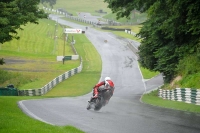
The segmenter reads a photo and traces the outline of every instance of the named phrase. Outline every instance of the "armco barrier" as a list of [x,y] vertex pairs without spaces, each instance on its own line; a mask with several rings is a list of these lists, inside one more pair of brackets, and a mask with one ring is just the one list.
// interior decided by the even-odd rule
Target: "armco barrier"
[[18,89],[14,88],[3,87],[5,88],[0,88],[0,96],[18,96]]
[[[125,33],[126,33],[130,34],[136,37],[137,37],[136,34],[138,33],[132,32],[131,30],[127,30],[126,28]],[[138,36],[139,39],[141,37],[139,36]]]
[[126,28],[125,33],[126,33],[130,34],[134,36],[136,36],[136,33],[131,31],[132,30],[127,30]]
[[62,11],[57,10],[44,7],[42,8],[47,11],[54,12],[54,13],[63,15],[68,18],[72,20],[73,20],[85,23],[90,24],[94,26],[98,27],[98,24],[97,26],[98,22],[94,22],[85,20],[85,19],[72,16],[73,15]]
[[18,92],[19,96],[41,96],[42,94],[42,89],[29,89],[27,90],[19,90]]
[[69,71],[65,72],[65,73],[60,75],[51,81],[41,88],[40,89],[36,89],[20,90],[18,92],[20,97],[21,96],[40,96],[45,94],[58,84],[63,81],[76,74],[81,72],[82,70],[82,58],[80,58],[81,63],[80,63],[79,67],[72,69]]
[[188,103],[192,103],[198,105],[200,105],[200,91],[199,89],[183,88],[177,88],[173,90],[167,90],[159,89],[158,96],[164,99],[166,99],[176,101],[180,101]]

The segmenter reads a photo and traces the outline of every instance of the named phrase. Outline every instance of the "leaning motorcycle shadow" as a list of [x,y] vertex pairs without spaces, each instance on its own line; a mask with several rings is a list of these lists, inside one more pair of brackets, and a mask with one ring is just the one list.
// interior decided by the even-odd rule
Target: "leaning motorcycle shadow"
[[89,113],[101,115],[106,115],[113,114],[113,112],[105,108],[103,109],[102,109],[98,111],[93,110],[93,109],[88,110]]

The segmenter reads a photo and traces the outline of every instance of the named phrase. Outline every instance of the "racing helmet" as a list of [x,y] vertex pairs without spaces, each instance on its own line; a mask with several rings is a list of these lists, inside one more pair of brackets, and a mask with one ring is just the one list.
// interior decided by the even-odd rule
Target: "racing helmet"
[[106,77],[105,80],[105,81],[110,80],[112,79],[110,77]]

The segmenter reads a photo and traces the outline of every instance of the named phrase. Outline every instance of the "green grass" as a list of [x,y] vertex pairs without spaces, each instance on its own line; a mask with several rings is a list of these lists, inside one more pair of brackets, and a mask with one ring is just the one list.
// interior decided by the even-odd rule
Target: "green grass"
[[123,31],[109,31],[116,35],[124,38],[128,38],[139,42],[142,41],[140,39],[130,34],[128,34]]
[[[9,71],[15,76],[10,76],[10,80],[2,81],[0,82],[0,86],[5,86],[9,84],[13,84],[19,89],[34,89],[43,87],[44,85],[52,80],[59,75],[80,65],[80,60],[72,61],[66,61],[64,66],[62,62],[56,62],[56,55],[63,55],[64,42],[63,39],[63,29],[61,25],[55,25],[55,22],[47,19],[43,19],[39,21],[39,25],[33,24],[27,24],[26,26],[22,26],[24,30],[23,31],[19,30],[18,32],[21,40],[13,40],[2,45],[0,53],[0,57],[6,60],[10,59],[13,60],[22,60],[22,63],[7,63],[1,66],[0,65],[0,69],[18,70],[16,71]],[[70,45],[69,41],[65,46],[65,55],[72,55],[74,54]],[[54,36],[58,36],[58,39],[54,40]],[[1,74],[2,79],[6,76]],[[69,34],[69,38],[73,37]]]
[[53,8],[56,9],[61,8],[66,10],[71,13],[76,17],[79,12],[88,12],[95,15],[102,15],[100,14],[95,12],[95,10],[99,10],[101,9],[106,12],[111,13],[111,10],[108,8],[107,7],[108,4],[103,2],[105,1],[103,0],[84,0],[86,1],[80,0],[74,0],[76,1],[70,0],[57,0],[56,3]]
[[[78,21],[71,19],[67,18],[63,16],[62,19],[65,20],[78,24],[86,26],[91,26],[91,24],[86,23]],[[83,30],[85,30],[84,28]]]
[[131,29],[132,32],[139,33],[140,29],[141,29],[142,25],[124,25],[120,26],[110,26],[108,27],[119,29]]
[[[145,13],[140,13],[136,11],[130,15],[130,19],[125,18],[121,18],[117,20],[116,18],[116,14],[113,14],[111,10],[111,9],[108,8],[108,3],[105,3],[104,0],[85,0],[87,1],[77,0],[74,1],[70,0],[57,0],[56,3],[57,4],[53,6],[54,9],[58,9],[60,8],[64,9],[70,13],[74,14],[73,15],[73,16],[77,16],[78,13],[83,12],[90,13],[93,15],[97,16],[101,16],[105,19],[117,21],[123,23],[125,23],[129,25],[137,23],[141,23],[145,21],[147,17]],[[100,10],[100,9],[107,13],[108,14],[104,14],[95,12],[96,10]],[[47,11],[47,12],[56,14],[56,13],[51,11]],[[49,8],[50,8],[48,5],[46,6]],[[42,8],[42,5],[39,6]],[[103,20],[102,18],[101,20]]]
[[187,76],[182,78],[182,80],[178,82],[181,86],[181,87],[185,88],[189,88],[200,89],[200,83],[199,85],[200,79],[200,72],[190,75]]
[[159,72],[157,72],[151,71],[147,69],[140,66],[140,69],[142,73],[144,79],[150,79],[155,76],[159,74]]
[[[39,54],[58,55],[62,55],[63,51],[62,50],[64,41],[63,40],[63,28],[54,21],[52,21],[47,19],[43,19],[38,22],[40,23],[39,25],[35,24],[28,24],[25,26],[20,26],[25,30],[18,30],[18,33],[21,38],[19,39],[21,40],[13,40],[9,42],[7,42],[1,46],[1,50],[8,51],[14,51],[22,53],[26,53]],[[66,47],[66,53],[69,52]],[[59,37],[57,38],[59,39],[55,39],[55,36]],[[55,49],[54,46],[54,45],[56,45]],[[71,54],[73,53],[68,53]]]
[[130,17],[130,19],[128,19],[125,17],[118,19],[117,20],[116,14],[110,13],[102,17],[109,20],[113,20],[124,24],[127,25],[137,24],[141,23],[145,21],[147,17],[148,16],[144,13],[135,12],[135,14],[131,14]]
[[100,77],[101,69],[102,69],[101,58],[100,56],[93,45],[92,45],[86,37],[79,37],[81,38],[76,37],[76,36],[80,36],[79,35],[75,35],[76,40],[76,42],[81,42],[83,43],[75,44],[75,47],[78,53],[82,56],[83,62],[83,68],[82,72],[76,75],[59,84],[52,90],[48,93],[47,92],[46,96],[73,96],[82,95],[91,92],[92,88],[98,81]]
[[165,100],[161,98],[158,97],[158,90],[155,90],[148,94],[144,94],[142,97],[142,101],[145,103],[155,106],[157,106],[167,108],[178,110],[182,110],[184,111],[191,112],[200,113],[200,107],[199,105],[191,104],[186,103],[177,101]]
[[42,97],[20,97],[6,96],[8,97],[1,96],[0,99],[1,108],[0,111],[0,132],[3,133],[83,133],[81,130],[77,129],[76,128],[69,125],[67,126],[56,126],[50,125],[35,119],[31,118],[23,113],[18,106],[17,103],[20,100],[40,98]]

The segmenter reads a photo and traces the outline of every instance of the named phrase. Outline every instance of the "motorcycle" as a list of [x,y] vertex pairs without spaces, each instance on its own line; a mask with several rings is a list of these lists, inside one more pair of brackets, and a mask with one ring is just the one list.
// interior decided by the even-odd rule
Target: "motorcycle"
[[88,100],[87,110],[94,109],[95,111],[99,111],[101,108],[107,104],[108,104],[109,101],[112,96],[113,92],[113,89],[108,89],[102,88],[97,90],[99,91],[98,96],[97,98],[91,98],[89,102]]

